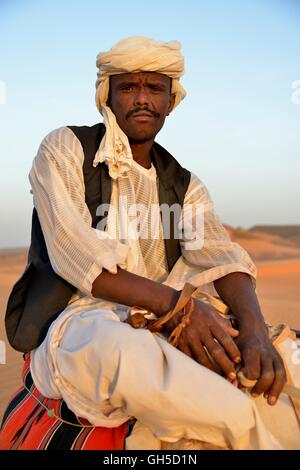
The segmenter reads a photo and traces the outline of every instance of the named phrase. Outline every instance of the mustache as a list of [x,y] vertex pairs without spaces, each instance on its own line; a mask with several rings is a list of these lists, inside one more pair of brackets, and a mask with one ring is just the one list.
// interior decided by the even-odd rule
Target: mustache
[[160,114],[154,111],[149,109],[150,108],[143,108],[137,107],[127,113],[126,116],[126,118],[128,118],[130,117],[134,114],[141,112],[146,112],[153,115],[154,117],[159,118],[160,116]]

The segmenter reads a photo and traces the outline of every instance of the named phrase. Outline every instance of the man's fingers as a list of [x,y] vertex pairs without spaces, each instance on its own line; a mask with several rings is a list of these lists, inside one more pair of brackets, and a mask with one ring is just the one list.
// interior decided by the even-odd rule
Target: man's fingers
[[227,333],[232,337],[236,337],[239,335],[239,331],[237,329],[233,328],[231,323],[230,320],[225,318],[216,312],[213,312],[213,315],[216,320],[224,330]]
[[259,351],[251,350],[249,351],[245,351],[243,355],[243,358],[245,366],[244,368],[246,377],[251,380],[259,379],[261,374],[261,368],[260,355]]
[[220,372],[216,366],[212,362],[209,358],[204,348],[197,337],[197,341],[189,342],[182,335],[179,341],[177,348],[200,364],[209,369],[213,371],[218,373]]
[[239,335],[239,331],[232,327],[229,327],[227,330],[228,334],[232,337],[234,338],[238,336]]
[[178,349],[182,351],[185,354],[191,358],[193,358],[193,355],[189,347],[185,341],[180,339],[180,340],[178,344]]
[[261,370],[261,374],[256,384],[253,388],[251,392],[252,396],[257,396],[268,391],[273,383],[274,382],[275,374],[273,366],[273,362],[272,359],[267,358],[262,361]]
[[283,363],[278,359],[274,359],[273,364],[275,376],[273,383],[270,388],[268,392],[268,404],[273,405],[276,403],[279,396],[287,380],[286,372]]
[[190,344],[191,351],[193,352],[193,355],[196,361],[200,364],[217,373],[220,373],[220,369],[215,365],[213,363],[209,357],[208,356],[206,351],[200,342],[198,341],[199,342],[194,342]]
[[[203,339],[204,344],[208,352],[230,380],[234,380],[236,376],[234,363],[230,360],[226,353],[221,345],[216,342],[210,334],[206,334]],[[232,341],[230,337],[228,338]]]
[[241,355],[237,345],[235,343],[232,339],[223,329],[217,322],[211,327],[211,332],[213,336],[217,339],[220,344],[224,349],[230,359],[236,363],[240,362],[241,358]]

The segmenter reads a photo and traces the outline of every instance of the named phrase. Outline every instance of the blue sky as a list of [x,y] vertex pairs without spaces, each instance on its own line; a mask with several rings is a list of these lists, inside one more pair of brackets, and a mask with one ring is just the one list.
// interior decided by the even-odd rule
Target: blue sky
[[94,103],[94,86],[96,75],[95,59],[98,52],[109,49],[116,41],[131,35],[142,35],[165,41],[176,39],[180,41],[185,58],[186,74],[182,81],[188,93],[187,97],[168,119],[157,139],[187,168],[195,172],[206,184],[214,200],[216,210],[223,222],[236,226],[250,227],[255,224],[299,224],[300,174],[300,93],[292,98],[292,83],[300,79],[300,0],[183,1],[122,1],[104,2],[92,0],[78,1],[0,0],[0,151],[2,166],[0,177],[0,208],[1,218],[0,247],[25,245],[29,244],[32,197],[29,192],[28,172],[41,140],[52,129],[65,125],[91,125],[102,119]]

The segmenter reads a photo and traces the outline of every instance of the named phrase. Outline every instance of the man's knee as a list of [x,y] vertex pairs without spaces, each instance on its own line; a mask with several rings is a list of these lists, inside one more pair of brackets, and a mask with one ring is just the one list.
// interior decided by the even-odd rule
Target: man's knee
[[254,403],[247,395],[241,392],[238,396],[236,396],[232,403],[227,403],[222,416],[225,428],[229,429],[229,432],[234,434],[236,438],[243,435],[251,430],[255,425]]
[[112,317],[100,316],[92,313],[80,319],[80,336],[78,333],[79,328],[76,319],[69,327],[65,333],[60,346],[60,354],[73,356],[72,361],[76,360],[76,355],[82,364],[82,357],[85,358],[84,362],[85,368],[97,370],[102,369],[102,373],[113,375],[116,367],[118,367],[121,360],[123,364],[129,363],[133,367],[135,359],[143,354],[146,357],[159,357],[161,353],[160,349],[153,335],[149,331],[141,329],[135,329],[126,323],[120,322],[114,313]]

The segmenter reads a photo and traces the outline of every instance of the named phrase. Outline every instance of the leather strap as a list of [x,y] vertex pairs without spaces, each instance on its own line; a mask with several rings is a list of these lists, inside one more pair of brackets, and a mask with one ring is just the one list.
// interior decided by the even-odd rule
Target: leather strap
[[229,314],[230,310],[228,306],[220,300],[206,293],[197,290],[194,292],[193,297],[199,298],[200,300],[208,302],[210,304],[220,313],[227,316],[227,318],[231,318]]
[[194,293],[197,288],[193,286],[193,285],[189,283],[185,283],[183,290],[182,290],[179,298],[174,308],[162,317],[160,318],[156,321],[151,324],[148,329],[152,332],[157,332],[161,330],[162,326],[166,323],[178,313],[184,309],[184,308],[191,298],[193,293]]

